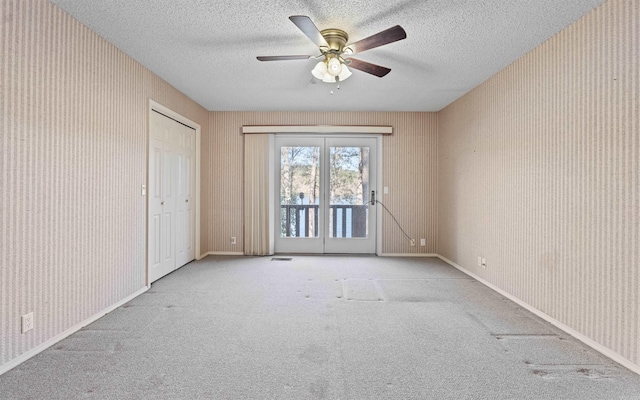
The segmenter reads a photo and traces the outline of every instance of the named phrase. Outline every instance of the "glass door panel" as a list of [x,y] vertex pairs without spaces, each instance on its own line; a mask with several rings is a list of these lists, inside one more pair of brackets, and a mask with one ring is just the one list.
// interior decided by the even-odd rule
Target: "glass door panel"
[[320,200],[319,196],[320,176],[320,146],[280,146],[280,222],[281,226],[280,237],[319,237],[319,210]]
[[322,205],[322,176],[321,172],[323,151],[323,138],[306,138],[280,137],[275,140],[276,148],[276,173],[278,174],[276,192],[277,200],[275,246],[277,252],[306,253],[323,253],[323,248]]
[[331,146],[329,150],[330,173],[329,182],[330,191],[329,198],[329,237],[336,238],[366,238],[368,234],[368,218],[370,197],[369,188],[369,147],[355,147]]
[[327,200],[328,205],[327,234],[325,241],[325,253],[375,253],[376,245],[375,241],[376,213],[375,205],[371,205],[371,192],[375,190],[375,175],[376,139],[370,138],[336,138],[326,138],[327,168],[328,193]]

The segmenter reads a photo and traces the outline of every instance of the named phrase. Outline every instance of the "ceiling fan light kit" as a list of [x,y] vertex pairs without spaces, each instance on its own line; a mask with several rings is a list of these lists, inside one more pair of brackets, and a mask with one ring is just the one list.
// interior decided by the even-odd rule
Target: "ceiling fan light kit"
[[321,54],[317,57],[304,55],[288,56],[258,56],[257,60],[264,61],[296,60],[322,57],[324,59],[317,63],[311,72],[314,77],[326,83],[332,83],[344,81],[353,74],[346,65],[378,77],[382,77],[389,73],[391,69],[363,61],[351,58],[345,58],[341,56],[356,54],[370,49],[401,40],[406,38],[406,33],[403,28],[398,25],[351,44],[347,45],[349,37],[345,31],[338,29],[332,28],[319,31],[308,16],[290,16],[290,20],[318,47]]
[[341,82],[350,77],[352,73],[344,63],[344,62],[337,57],[332,57],[327,60],[326,59],[317,63],[313,70],[311,72],[314,77],[326,83],[334,83],[337,81]]

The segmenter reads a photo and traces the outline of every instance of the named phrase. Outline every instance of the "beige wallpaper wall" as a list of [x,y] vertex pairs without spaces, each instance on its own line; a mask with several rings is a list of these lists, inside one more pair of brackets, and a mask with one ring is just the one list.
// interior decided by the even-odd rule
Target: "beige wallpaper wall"
[[[148,98],[153,99],[201,124],[203,133],[208,131],[208,112],[190,100],[114,47],[45,0],[3,0],[0,4],[0,231],[0,366],[137,291],[145,285],[146,257],[146,200],[139,191],[146,180]],[[20,315],[34,311],[35,329],[25,334],[20,333]]]
[[[640,213],[640,67],[640,3],[635,0],[611,0],[502,71],[438,114],[439,198],[438,253],[636,364],[640,364]],[[480,255],[487,259],[486,269],[475,266]]]
[[[394,112],[348,113],[262,112],[211,112],[210,117],[211,136],[203,144],[203,153],[211,157],[202,165],[203,177],[203,198],[209,201],[209,205],[203,204],[211,212],[201,224],[208,227],[208,244],[202,248],[214,252],[242,252],[243,222],[242,216],[243,204],[243,137],[240,130],[243,125],[389,125],[394,127],[394,134],[383,138],[383,186],[389,187],[389,195],[382,195],[381,201],[393,212],[405,231],[413,237],[426,239],[426,247],[412,247],[386,212],[383,218],[383,253],[435,253],[436,227],[437,117],[435,113],[400,113]],[[235,246],[229,243],[233,235],[239,240]]]

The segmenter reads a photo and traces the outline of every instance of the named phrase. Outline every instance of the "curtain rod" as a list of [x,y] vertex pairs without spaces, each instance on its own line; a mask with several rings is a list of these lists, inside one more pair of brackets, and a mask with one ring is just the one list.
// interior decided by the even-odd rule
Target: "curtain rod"
[[393,131],[393,126],[371,126],[349,125],[242,125],[242,134],[286,133],[354,133],[391,135]]

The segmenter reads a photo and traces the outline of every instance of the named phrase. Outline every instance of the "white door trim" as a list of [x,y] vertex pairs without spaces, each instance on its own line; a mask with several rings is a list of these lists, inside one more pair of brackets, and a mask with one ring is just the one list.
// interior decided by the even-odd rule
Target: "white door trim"
[[[381,199],[384,189],[382,185],[383,163],[383,153],[382,149],[383,143],[383,135],[373,135],[376,139],[377,154],[376,167],[376,186],[377,188],[376,199]],[[377,214],[376,223],[377,234],[376,241],[377,239],[376,248],[376,255],[380,256],[382,253],[382,235],[383,231],[382,227],[383,221],[382,207],[376,203],[375,209]]]
[[[157,111],[177,121],[194,129],[196,134],[195,153],[195,180],[194,199],[195,203],[194,207],[195,215],[195,256],[198,260],[206,256],[201,254],[200,245],[200,188],[201,166],[201,125],[191,120],[153,100],[149,99],[149,105],[147,119],[147,172],[146,187],[149,188],[149,169],[151,146],[151,141],[150,116],[153,110]],[[146,269],[146,286],[150,287],[148,267],[149,268],[148,250],[149,236],[149,197],[147,194],[146,211],[147,236],[146,244],[147,248]]]

